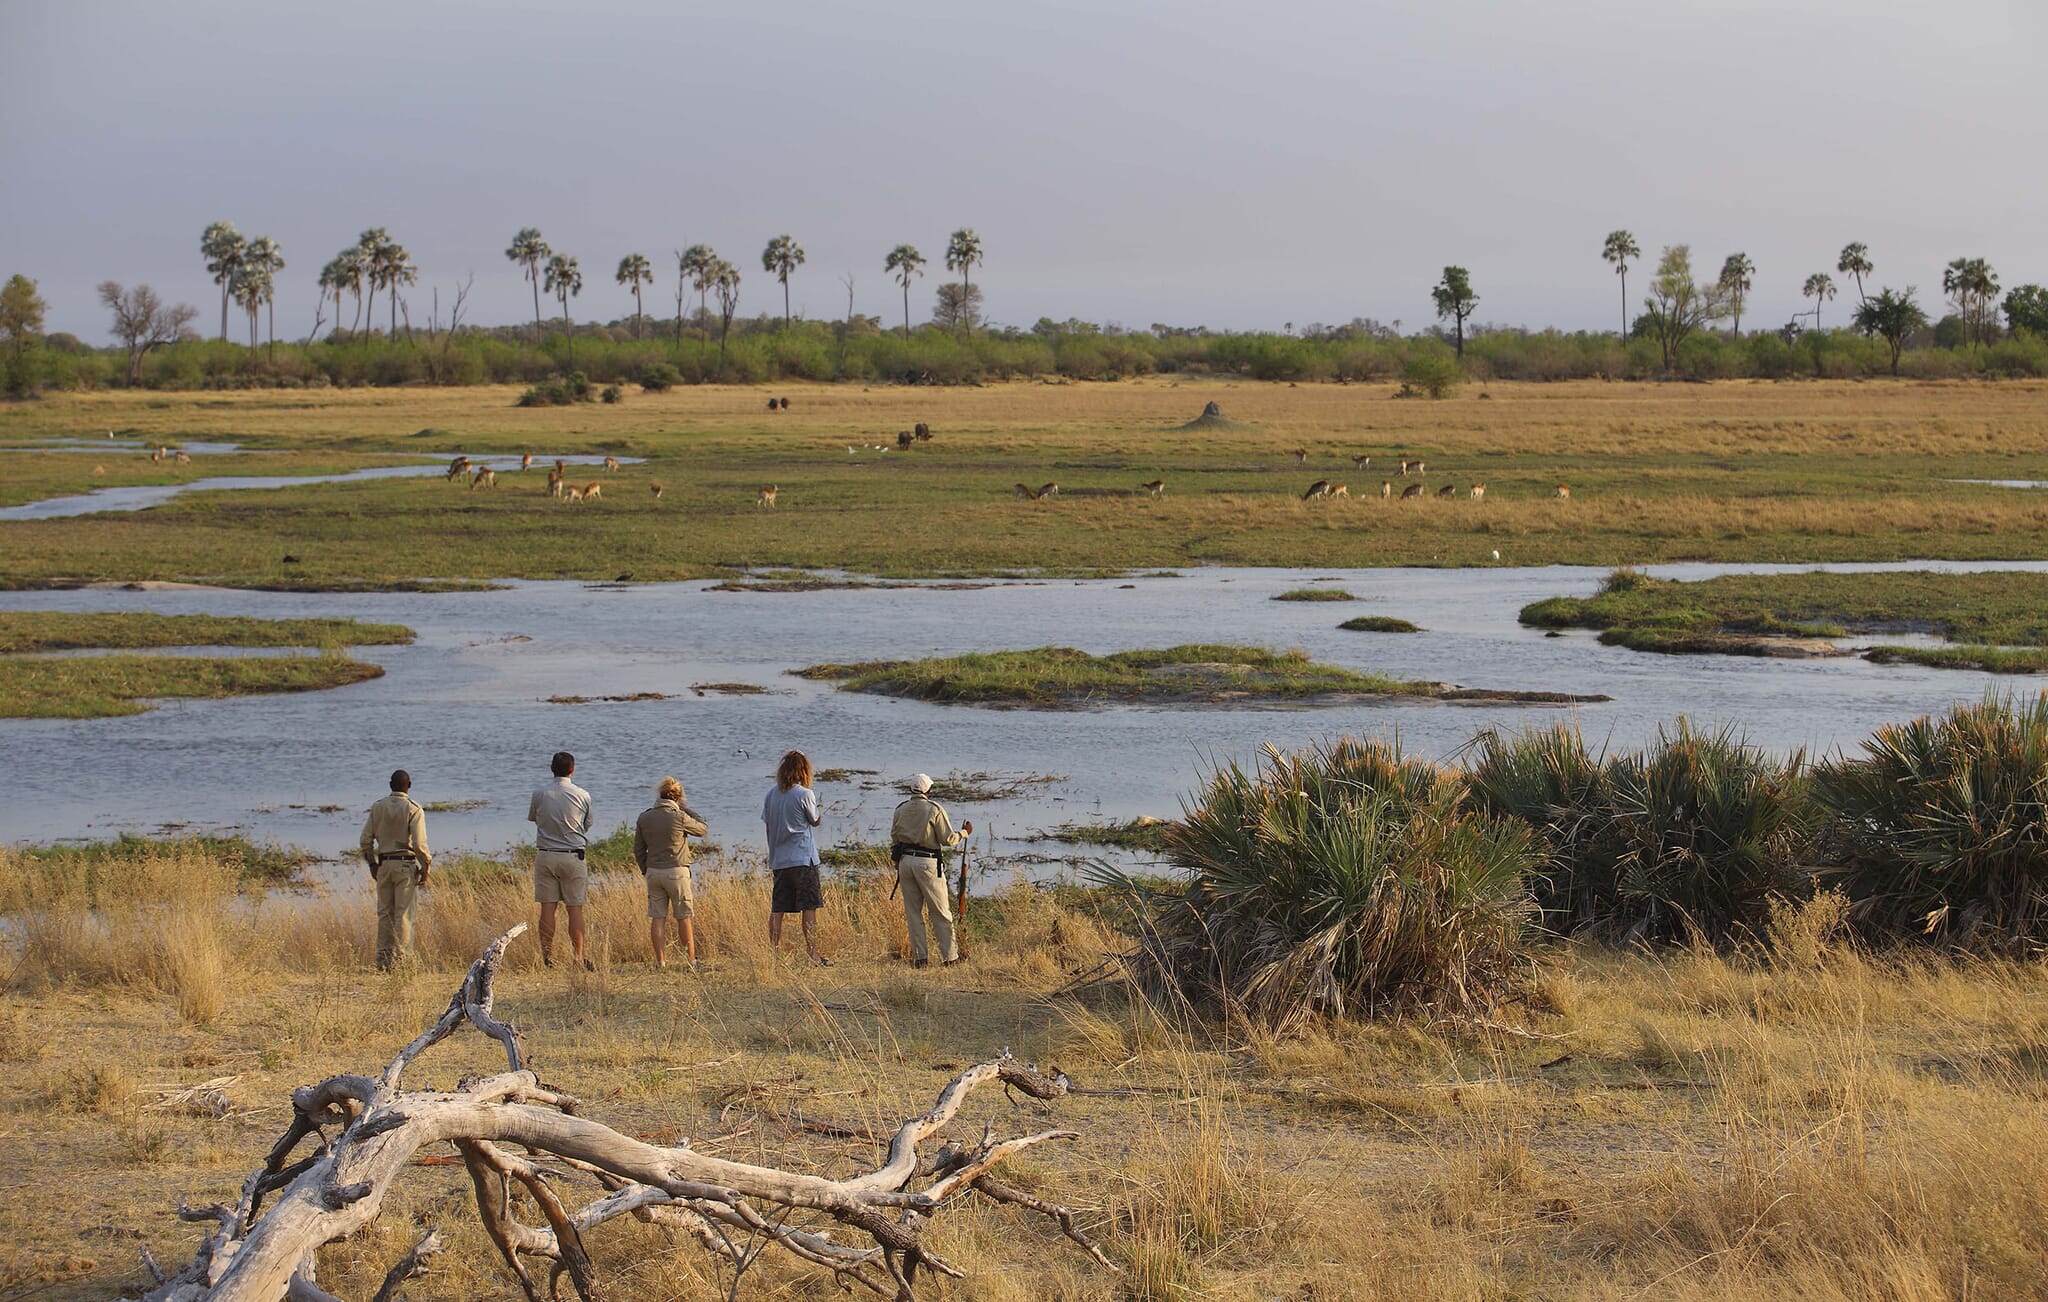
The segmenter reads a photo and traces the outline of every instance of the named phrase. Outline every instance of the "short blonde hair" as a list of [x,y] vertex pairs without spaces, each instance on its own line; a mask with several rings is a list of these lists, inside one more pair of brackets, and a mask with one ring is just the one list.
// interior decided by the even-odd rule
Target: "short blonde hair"
[[678,780],[672,776],[665,776],[660,781],[657,787],[657,798],[673,800],[679,803],[684,799],[684,789]]

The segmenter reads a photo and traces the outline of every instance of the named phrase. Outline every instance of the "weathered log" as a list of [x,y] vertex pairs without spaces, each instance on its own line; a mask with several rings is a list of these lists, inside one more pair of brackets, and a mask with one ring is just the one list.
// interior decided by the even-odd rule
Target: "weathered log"
[[[973,1089],[993,1082],[1048,1102],[1068,1094],[1068,1078],[1002,1055],[964,1070],[942,1089],[932,1109],[897,1128],[882,1166],[862,1176],[837,1181],[725,1160],[683,1146],[658,1148],[579,1115],[579,1101],[542,1083],[527,1066],[521,1033],[494,1012],[494,980],[510,943],[526,930],[522,923],[499,937],[469,969],[441,1016],[395,1056],[378,1077],[342,1074],[292,1091],[292,1121],[231,1206],[180,1207],[180,1218],[212,1225],[187,1265],[171,1275],[144,1259],[158,1285],[145,1296],[153,1302],[332,1302],[315,1281],[315,1252],[377,1218],[390,1186],[430,1144],[451,1143],[469,1173],[482,1225],[530,1302],[552,1299],[562,1278],[587,1302],[600,1288],[585,1238],[610,1221],[625,1215],[678,1228],[738,1275],[770,1244],[881,1296],[910,1300],[919,1269],[956,1278],[963,1272],[925,1248],[921,1231],[930,1218],[971,1192],[1048,1217],[1099,1264],[1116,1270],[1078,1227],[1072,1211],[994,1182],[988,1173],[1013,1154],[1040,1143],[1079,1138],[1075,1131],[1055,1130],[998,1141],[990,1127],[971,1148],[948,1144],[934,1159],[921,1160],[917,1147],[945,1129]],[[467,1024],[504,1046],[508,1070],[443,1091],[400,1089],[413,1061]],[[391,1269],[375,1298],[388,1302],[445,1244],[434,1230]],[[543,1224],[525,1224],[513,1213],[515,1187],[539,1209]],[[587,1178],[597,1195],[573,1209],[562,1189]],[[840,1242],[819,1218],[827,1218],[865,1241]],[[310,1155],[293,1156],[308,1138],[317,1142]],[[527,1267],[528,1259],[547,1263],[545,1276]],[[551,1162],[546,1169],[515,1149]]]

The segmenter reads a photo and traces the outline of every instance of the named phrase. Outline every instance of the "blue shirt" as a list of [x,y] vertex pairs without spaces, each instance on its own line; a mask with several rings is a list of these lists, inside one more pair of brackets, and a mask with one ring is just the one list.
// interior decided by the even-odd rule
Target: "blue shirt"
[[814,827],[820,817],[815,793],[809,787],[795,786],[783,791],[779,786],[770,790],[764,800],[762,815],[769,848],[769,867],[773,870],[799,866],[815,865],[820,862],[814,836]]

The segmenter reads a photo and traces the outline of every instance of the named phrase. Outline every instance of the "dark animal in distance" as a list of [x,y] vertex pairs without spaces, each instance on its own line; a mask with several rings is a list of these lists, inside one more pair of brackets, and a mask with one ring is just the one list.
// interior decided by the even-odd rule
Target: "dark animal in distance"
[[451,460],[447,473],[447,480],[452,481],[463,476],[469,471],[471,463],[470,458],[465,455],[460,455]]
[[1311,484],[1301,497],[1305,501],[1324,497],[1329,495],[1331,491],[1331,483],[1326,480],[1318,480]]
[[914,427],[913,433],[915,438],[920,441],[929,441],[932,436],[929,425],[924,422],[918,422]]
[[1140,488],[1154,498],[1163,497],[1165,482],[1162,478],[1142,484]]
[[790,399],[785,396],[779,399],[779,406],[781,410],[788,410],[790,406]]
[[1058,496],[1060,490],[1058,482],[1049,482],[1040,486],[1036,495],[1041,498]]
[[1424,492],[1424,486],[1418,483],[1409,485],[1401,494],[1402,500],[1421,497]]
[[1452,499],[1456,497],[1457,490],[1454,484],[1447,484],[1437,491],[1436,496],[1440,499]]
[[907,430],[898,432],[897,439],[897,444],[900,449],[908,449],[912,444],[915,437],[912,432]]

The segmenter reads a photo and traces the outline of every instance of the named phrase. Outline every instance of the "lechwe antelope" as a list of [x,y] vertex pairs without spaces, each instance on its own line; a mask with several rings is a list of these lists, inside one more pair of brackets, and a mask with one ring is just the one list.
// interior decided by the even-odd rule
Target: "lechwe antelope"
[[527,452],[522,455],[521,464],[520,468],[522,471],[530,469],[534,460],[533,454]]
[[1487,484],[1475,482],[1470,486],[1469,495],[1472,500],[1481,500],[1485,497]]
[[1322,498],[1330,495],[1332,490],[1330,482],[1326,480],[1318,480],[1311,484],[1301,497],[1303,501]]
[[1562,500],[1568,500],[1571,496],[1569,486],[1564,483],[1559,483],[1555,485],[1554,494],[1554,498]]
[[573,486],[561,485],[559,492],[559,496],[572,503],[580,503],[583,499],[583,491]]
[[477,470],[469,486],[472,491],[480,487],[494,489],[496,476],[495,471],[488,467],[482,467]]
[[1328,490],[1327,496],[1333,498],[1341,497],[1346,499],[1350,497],[1347,483],[1337,483]]
[[1037,491],[1037,496],[1041,498],[1055,498],[1059,495],[1060,487],[1056,481],[1041,485]]
[[1398,476],[1404,478],[1410,473],[1411,463],[1404,458],[1399,461]]
[[621,468],[620,461],[614,456],[608,455],[604,458],[603,465],[605,470],[609,472],[618,472]]
[[149,460],[153,463],[161,462],[163,455],[163,451],[160,447],[156,449],[152,449],[149,455]]
[[1014,485],[1014,492],[1017,497],[1027,500],[1037,500],[1040,494],[1024,483],[1019,482]]
[[1305,464],[1308,453],[1306,448],[1302,447],[1298,447],[1291,452],[1297,466]]
[[190,464],[191,460],[190,454],[183,450],[178,450],[174,455],[174,460],[176,464]]
[[1407,486],[1400,495],[1402,500],[1421,497],[1424,492],[1424,485],[1418,483]]
[[467,474],[472,466],[469,456],[459,455],[451,460],[447,473],[447,478],[450,482]]
[[1353,468],[1361,471],[1370,467],[1371,457],[1368,453],[1363,455],[1357,455],[1352,458]]
[[650,485],[650,491],[654,499],[659,500],[663,496],[664,490],[663,486],[657,482]]
[[1426,473],[1426,463],[1420,460],[1413,462],[1411,468],[1415,474],[1420,475]]
[[1154,498],[1163,497],[1165,482],[1162,478],[1139,485],[1140,488]]
[[582,501],[594,501],[600,499],[602,495],[602,482],[593,482],[584,486],[579,492],[577,500]]
[[1390,497],[1392,492],[1391,481],[1383,480],[1381,485],[1380,496],[1384,499]]
[[771,485],[758,488],[756,507],[775,507],[778,490],[777,486]]
[[1446,484],[1436,492],[1436,496],[1440,499],[1455,499],[1457,491],[1454,484]]

